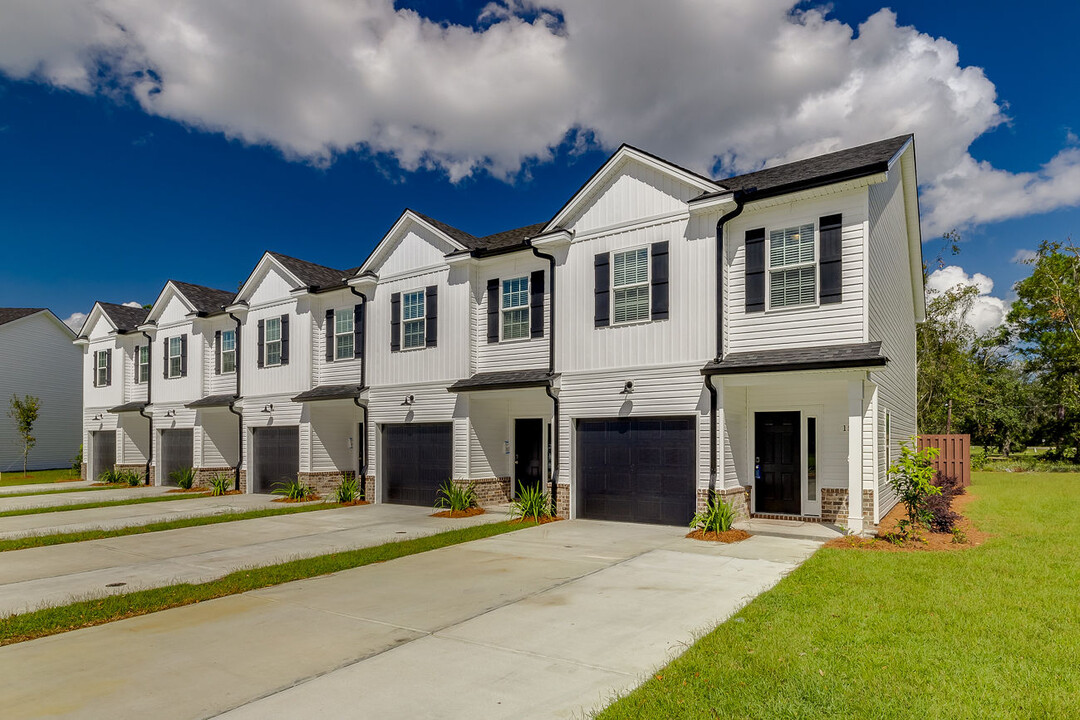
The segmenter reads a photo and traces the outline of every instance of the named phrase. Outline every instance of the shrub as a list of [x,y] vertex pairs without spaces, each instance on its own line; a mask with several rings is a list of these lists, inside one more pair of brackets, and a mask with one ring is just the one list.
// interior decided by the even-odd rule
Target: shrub
[[704,510],[695,514],[690,524],[691,530],[699,529],[705,532],[713,532],[718,533],[730,530],[735,519],[735,513],[734,508],[718,496],[714,495],[708,501]]
[[543,491],[541,485],[529,488],[519,485],[517,494],[511,505],[510,513],[512,519],[522,519],[531,518],[538,522],[543,518],[552,517],[550,494]]
[[179,468],[170,473],[170,478],[175,482],[177,487],[181,489],[187,490],[192,488],[195,480],[195,469],[188,467],[184,468]]
[[83,455],[83,445],[80,443],[77,455],[73,458],[72,465],[72,471],[80,475],[82,471]]
[[107,469],[98,475],[98,482],[111,485],[119,483],[120,481],[119,473],[114,469]]
[[898,523],[900,533],[906,536],[916,537],[919,530],[929,528],[932,516],[927,506],[927,497],[941,494],[942,490],[931,483],[935,473],[931,463],[938,453],[937,448],[927,447],[920,451],[915,450],[916,438],[911,436],[910,442],[901,443],[901,457],[889,468],[888,482],[907,511],[907,518]]
[[125,484],[131,487],[137,487],[141,482],[142,478],[140,474],[134,470],[130,469],[125,469],[116,473],[118,484]]
[[952,510],[952,504],[955,497],[966,492],[957,477],[946,476],[939,472],[933,482],[934,486],[940,489],[940,494],[928,496],[925,500],[925,507],[929,515],[928,522],[930,529],[934,532],[944,533],[953,532],[955,526],[962,516]]
[[958,527],[954,527],[951,531],[953,537],[951,542],[954,544],[968,544],[968,538],[964,530]]
[[456,483],[451,479],[447,479],[440,487],[438,491],[439,495],[435,504],[436,509],[447,509],[452,512],[459,511],[465,511],[477,505],[477,500],[474,482],[464,486]]
[[218,474],[211,478],[209,482],[212,496],[223,496],[232,490],[233,482],[233,478],[225,474]]
[[290,500],[297,501],[302,501],[315,495],[315,489],[304,483],[298,478],[285,478],[280,482],[275,484],[271,494],[276,494],[281,495]]
[[340,503],[349,503],[364,499],[357,479],[343,476],[341,480],[334,492],[334,501]]

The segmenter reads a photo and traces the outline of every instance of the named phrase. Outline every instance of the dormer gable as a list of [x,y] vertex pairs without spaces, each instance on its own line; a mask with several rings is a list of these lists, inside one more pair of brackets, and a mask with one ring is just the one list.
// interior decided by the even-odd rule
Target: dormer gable
[[98,339],[112,335],[125,334],[136,331],[137,326],[143,322],[147,312],[144,308],[127,305],[120,305],[98,301],[94,306],[83,323],[78,334],[77,340],[81,338]]
[[263,304],[290,297],[293,291],[304,287],[303,282],[278,258],[272,253],[266,251],[241,287],[233,301],[237,303],[245,303],[252,306]]
[[426,270],[445,265],[447,254],[469,251],[467,234],[411,210],[406,209],[360,268],[357,274],[372,273],[385,277]]
[[224,291],[169,279],[148,313],[145,322],[152,323],[162,326],[172,325],[196,317],[205,317],[223,313],[223,307],[233,299],[233,293]]

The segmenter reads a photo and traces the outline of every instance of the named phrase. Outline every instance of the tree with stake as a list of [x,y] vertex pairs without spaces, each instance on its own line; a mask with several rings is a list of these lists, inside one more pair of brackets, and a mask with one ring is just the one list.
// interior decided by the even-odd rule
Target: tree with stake
[[40,403],[39,398],[27,394],[21,401],[14,393],[11,398],[8,415],[14,421],[23,444],[23,473],[25,478],[27,471],[27,461],[29,453],[36,443],[36,438],[32,435],[33,427],[39,417]]

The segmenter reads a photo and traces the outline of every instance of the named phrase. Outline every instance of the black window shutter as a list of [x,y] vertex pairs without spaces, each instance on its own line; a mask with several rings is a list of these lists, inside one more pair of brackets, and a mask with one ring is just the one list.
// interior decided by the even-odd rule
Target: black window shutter
[[530,283],[530,337],[535,338],[541,338],[544,334],[544,313],[545,273],[541,270],[531,272]]
[[425,309],[426,331],[425,345],[428,347],[437,347],[437,286],[428,286],[426,289],[426,305]]
[[289,361],[289,315],[280,315],[281,341],[281,354],[280,365],[287,365]]
[[134,349],[133,360],[133,378],[134,384],[139,384],[140,380],[140,367],[141,347],[136,345]]
[[609,253],[596,254],[594,262],[595,272],[595,299],[594,322],[595,327],[609,326],[610,322],[610,279],[609,275],[610,257]]
[[188,338],[187,334],[181,334],[181,377],[187,377],[188,351]]
[[167,380],[169,377],[169,353],[170,339],[166,337],[163,342],[163,377]]
[[97,350],[90,354],[92,360],[91,364],[92,386],[97,387],[99,386],[97,378],[98,378],[98,355]]
[[842,302],[842,213],[821,217],[819,221],[820,301],[823,304]]
[[106,386],[111,386],[112,374],[112,357],[113,353],[112,350],[106,351]]
[[354,358],[363,358],[364,351],[365,312],[366,313],[365,303],[361,303],[354,306]]
[[335,314],[333,309],[327,309],[325,315],[325,358],[326,362],[333,362],[335,358],[335,345],[336,341],[335,332]]
[[264,349],[265,343],[265,321],[261,319],[258,321],[257,332],[257,345],[258,349],[257,360],[257,368],[263,368],[265,355]]
[[651,244],[651,320],[669,319],[669,243],[665,241]]
[[391,352],[400,351],[401,322],[400,293],[393,293],[391,296]]
[[487,283],[487,339],[488,343],[498,343],[500,339],[500,329],[499,325],[500,307],[500,280],[497,278],[490,278]]
[[764,228],[745,231],[745,312],[763,312],[765,308],[765,232]]
[[214,346],[215,360],[215,375],[220,375],[222,371],[221,366],[221,331],[217,330],[215,333],[215,342]]

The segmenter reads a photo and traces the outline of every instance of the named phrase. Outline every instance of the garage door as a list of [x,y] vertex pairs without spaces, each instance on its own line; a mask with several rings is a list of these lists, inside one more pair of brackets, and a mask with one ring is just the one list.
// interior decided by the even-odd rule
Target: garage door
[[193,429],[170,429],[161,431],[161,442],[159,467],[162,474],[162,485],[176,486],[177,482],[173,476],[174,472],[182,468],[193,468]]
[[299,429],[296,425],[282,427],[263,427],[254,429],[252,448],[254,463],[253,491],[257,493],[269,493],[282,483],[295,480],[299,472]]
[[432,424],[382,425],[384,457],[383,469],[385,481],[386,501],[392,503],[433,507],[437,498],[439,486],[452,476],[452,425],[448,423]]
[[689,523],[695,511],[695,424],[693,418],[635,418],[607,420],[579,420],[577,424],[578,471],[582,504],[580,517],[633,522],[682,525]]
[[91,436],[92,446],[91,453],[92,465],[90,469],[90,479],[96,480],[105,470],[112,470],[115,464],[116,431],[92,431]]

